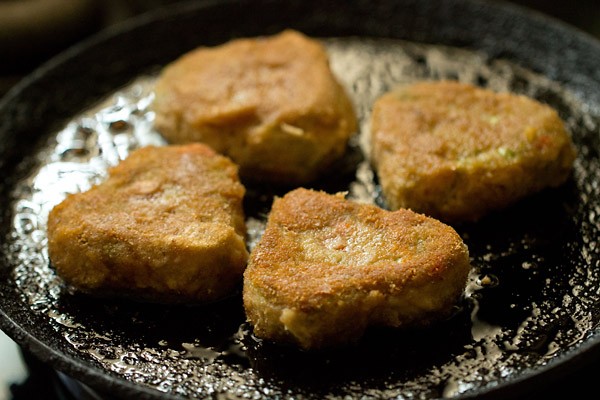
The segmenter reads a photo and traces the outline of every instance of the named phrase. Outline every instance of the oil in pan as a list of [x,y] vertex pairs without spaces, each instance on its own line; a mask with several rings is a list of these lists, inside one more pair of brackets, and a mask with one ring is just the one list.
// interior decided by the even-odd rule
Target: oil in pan
[[[355,347],[308,353],[258,340],[246,324],[240,294],[210,306],[194,307],[135,304],[119,300],[100,300],[69,291],[48,265],[45,224],[49,210],[69,193],[85,190],[105,177],[107,168],[122,160],[134,148],[165,143],[153,129],[153,114],[151,110],[153,76],[145,76],[120,89],[96,107],[74,118],[50,139],[35,157],[36,169],[14,189],[14,217],[8,244],[16,284],[33,313],[44,316],[72,349],[110,373],[171,395],[188,397],[214,395],[236,398],[406,398],[459,397],[477,389],[490,388],[547,364],[593,333],[599,318],[593,307],[598,304],[600,284],[597,229],[600,212],[600,168],[597,157],[579,157],[572,179],[561,188],[544,191],[478,222],[455,227],[470,248],[472,269],[464,298],[453,317],[428,329],[409,331],[374,329]],[[325,39],[333,69],[353,98],[360,121],[360,134],[351,142],[346,156],[336,168],[336,173],[314,183],[314,187],[331,192],[346,190],[353,199],[386,207],[368,157],[368,122],[373,100],[393,87],[423,79],[456,79],[497,90],[521,93],[552,105],[566,122],[582,155],[596,150],[585,138],[599,129],[600,112],[582,104],[552,81],[507,62],[488,59],[485,55],[458,49],[382,39]],[[281,194],[283,189],[248,186],[246,209],[250,248],[259,240],[273,196]]]

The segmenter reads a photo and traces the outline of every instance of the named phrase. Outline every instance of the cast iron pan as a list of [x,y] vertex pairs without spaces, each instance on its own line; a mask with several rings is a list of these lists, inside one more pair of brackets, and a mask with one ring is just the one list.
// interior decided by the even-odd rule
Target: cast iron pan
[[[599,358],[600,263],[598,238],[600,209],[599,127],[600,121],[600,44],[580,32],[539,15],[498,3],[467,1],[254,1],[194,2],[149,15],[90,39],[57,57],[24,80],[0,102],[1,233],[2,261],[0,268],[0,327],[24,348],[52,366],[110,396],[144,398],[208,397],[221,398],[340,398],[345,396],[366,398],[503,397],[512,395]],[[466,295],[453,317],[427,329],[412,331],[372,329],[358,346],[332,351],[305,352],[255,339],[245,321],[239,294],[218,303],[202,307],[173,307],[88,297],[66,289],[49,266],[45,250],[44,211],[38,207],[59,191],[60,183],[39,178],[48,159],[55,156],[66,165],[80,157],[107,156],[107,147],[90,156],[84,145],[109,131],[113,151],[127,136],[131,121],[145,113],[142,106],[123,112],[141,94],[127,86],[133,79],[151,74],[181,54],[200,45],[215,45],[236,37],[275,33],[289,27],[323,39],[339,54],[355,51],[337,65],[354,95],[379,93],[406,78],[453,78],[524,93],[554,106],[568,124],[579,152],[573,176],[561,188],[545,190],[477,223],[455,226],[470,248],[473,268]],[[345,159],[313,187],[331,191],[346,190],[353,181],[367,185],[375,203],[385,206],[374,181],[356,179],[355,170],[369,171],[357,143],[352,143]],[[245,206],[250,220],[263,221],[273,196],[287,189],[251,186]],[[104,120],[76,116],[118,89],[129,93],[103,105]],[[65,137],[84,146],[58,149]],[[372,62],[373,71],[359,71],[363,62]],[[363,99],[359,111],[364,119],[369,110]]]

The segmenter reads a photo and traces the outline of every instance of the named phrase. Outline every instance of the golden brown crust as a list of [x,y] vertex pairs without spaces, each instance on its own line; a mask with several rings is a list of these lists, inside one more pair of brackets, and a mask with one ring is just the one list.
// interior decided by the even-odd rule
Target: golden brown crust
[[417,83],[386,94],[376,101],[373,111],[372,126],[373,161],[377,170],[388,205],[393,209],[410,208],[447,221],[475,220],[492,210],[502,208],[529,194],[550,186],[558,186],[568,178],[575,156],[574,147],[561,119],[553,109],[527,97],[506,93],[496,93],[459,82],[442,81]]
[[308,182],[343,154],[348,138],[356,130],[356,119],[351,102],[329,68],[327,55],[322,45],[297,32],[289,30],[269,38],[240,39],[212,48],[200,48],[188,53],[165,68],[156,85],[156,98],[154,104],[157,128],[170,142],[179,143],[200,141],[229,156],[239,165],[241,175],[255,179],[286,183]]
[[125,160],[110,170],[106,181],[82,193],[70,195],[52,210],[48,219],[48,245],[50,258],[59,275],[68,283],[84,291],[134,297],[163,302],[203,302],[215,300],[228,294],[240,281],[248,256],[244,241],[245,229],[242,201],[245,190],[238,180],[236,165],[203,144],[192,144],[183,146],[147,147],[135,151]]
[[344,344],[355,341],[361,336],[368,325],[402,326],[428,323],[435,318],[448,313],[461,294],[464,288],[469,267],[468,251],[460,238],[452,228],[428,217],[405,210],[390,212],[371,205],[363,205],[345,200],[340,194],[336,196],[298,188],[274,202],[263,237],[251,254],[249,264],[244,276],[244,302],[248,318],[258,336],[280,341],[297,342],[301,347],[312,348]]

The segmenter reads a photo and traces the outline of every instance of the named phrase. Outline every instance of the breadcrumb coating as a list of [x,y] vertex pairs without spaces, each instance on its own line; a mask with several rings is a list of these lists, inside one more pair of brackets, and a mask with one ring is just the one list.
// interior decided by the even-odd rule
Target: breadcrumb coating
[[114,295],[159,302],[190,303],[213,301],[229,294],[240,282],[248,257],[244,239],[245,229],[242,201],[245,191],[238,179],[236,166],[229,160],[201,143],[181,146],[139,148],[118,165],[109,170],[109,178],[85,192],[70,195],[50,212],[48,220],[48,250],[52,265],[67,283],[83,291],[101,295]]
[[372,157],[387,203],[391,209],[408,208],[450,222],[475,220],[492,211],[503,208],[530,194],[547,187],[558,187],[568,178],[576,155],[574,147],[562,121],[554,109],[522,95],[494,92],[467,84],[449,81],[420,82],[385,94],[374,103],[371,128]]
[[247,179],[288,184],[299,184],[313,180],[332,163],[343,155],[350,135],[356,130],[357,123],[352,103],[330,69],[326,50],[319,42],[294,31],[287,30],[275,36],[234,40],[220,46],[199,48],[186,54],[166,67],[157,81],[155,93],[156,126],[166,139],[173,143],[202,142],[230,157],[240,166],[240,174]]
[[369,325],[403,327],[426,324],[448,315],[463,292],[470,266],[468,251],[462,240],[452,228],[438,221],[408,210],[388,211],[372,206],[345,200],[342,195],[334,195],[303,189],[297,189],[274,201],[263,237],[252,252],[244,278],[243,299],[246,312],[257,336],[281,342],[292,342],[306,349],[345,345],[359,340]]

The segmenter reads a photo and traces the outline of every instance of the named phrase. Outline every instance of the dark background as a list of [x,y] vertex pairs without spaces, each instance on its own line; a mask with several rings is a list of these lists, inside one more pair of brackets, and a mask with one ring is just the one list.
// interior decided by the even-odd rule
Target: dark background
[[[62,50],[107,27],[159,7],[169,6],[178,0],[4,0],[0,0],[0,97],[16,83]],[[510,2],[538,11],[574,26],[600,40],[600,2],[596,0],[514,0]],[[563,398],[597,398],[597,385],[595,381],[600,371],[600,362],[595,362],[573,373],[564,379],[548,382],[545,390],[525,397],[529,399]],[[15,400],[37,398],[42,391],[46,399],[71,398],[64,395],[51,395],[56,387],[55,378],[45,366],[31,358],[29,362],[30,373],[27,384],[13,385],[12,391]],[[39,4],[43,2],[49,7],[43,11],[35,10],[32,5],[31,15],[22,12],[22,7],[17,17],[11,16],[15,6],[25,7],[27,3]],[[5,362],[0,353],[0,363]]]
[[[111,25],[159,7],[167,7],[179,0],[4,0],[0,0],[0,96],[7,92],[16,82],[57,53],[75,43]],[[533,9],[561,20],[582,30],[600,39],[600,2],[596,0],[512,0],[511,2]],[[41,3],[45,4],[44,9],[39,9]],[[32,4],[29,11],[26,3]]]

